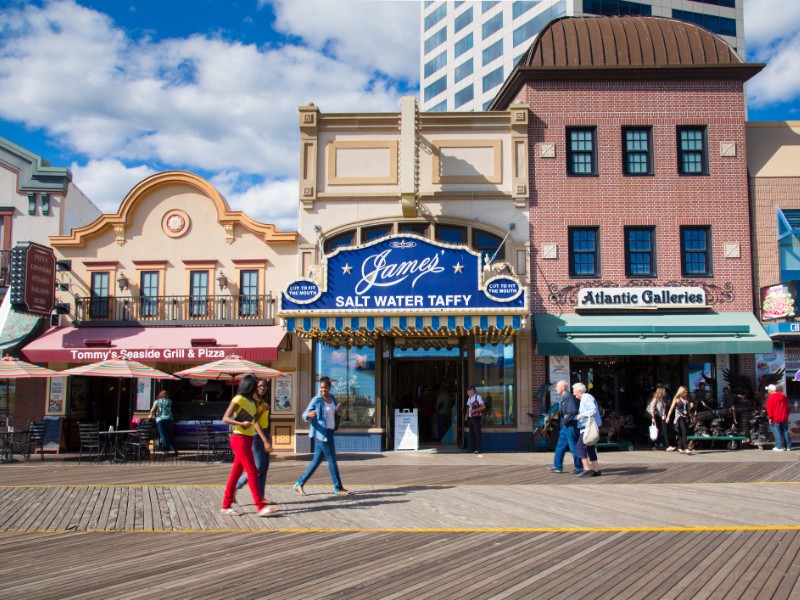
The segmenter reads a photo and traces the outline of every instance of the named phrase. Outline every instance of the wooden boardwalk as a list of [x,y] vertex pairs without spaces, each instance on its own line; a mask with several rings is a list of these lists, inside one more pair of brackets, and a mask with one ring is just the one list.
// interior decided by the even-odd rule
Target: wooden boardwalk
[[259,520],[246,489],[238,495],[242,518],[221,517],[218,511],[229,466],[188,462],[139,465],[96,465],[52,458],[0,467],[0,598],[360,598],[800,598],[800,452],[703,452],[693,457],[651,452],[602,453],[603,477],[586,479],[548,473],[552,454],[444,455],[417,453],[342,457],[340,468],[345,482],[357,495],[343,498],[332,497],[327,471],[323,465],[306,488],[310,495],[302,498],[290,489],[306,462],[275,459],[269,472],[268,497],[279,502],[280,516]]

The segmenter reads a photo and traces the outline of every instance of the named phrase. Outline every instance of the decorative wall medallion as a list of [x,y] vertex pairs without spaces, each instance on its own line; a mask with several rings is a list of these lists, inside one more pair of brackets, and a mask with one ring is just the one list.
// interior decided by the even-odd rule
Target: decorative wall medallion
[[176,238],[181,237],[187,233],[189,228],[190,222],[188,215],[183,211],[178,209],[174,209],[167,212],[162,219],[162,228],[165,234],[171,237]]

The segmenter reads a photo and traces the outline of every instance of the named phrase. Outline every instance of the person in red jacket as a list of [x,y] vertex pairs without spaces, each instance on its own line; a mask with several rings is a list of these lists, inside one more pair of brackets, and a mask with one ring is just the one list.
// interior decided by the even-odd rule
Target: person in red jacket
[[774,451],[789,451],[791,446],[788,424],[789,412],[789,405],[787,396],[778,390],[774,384],[770,384],[766,388],[770,393],[766,401],[766,412],[775,437],[775,444]]

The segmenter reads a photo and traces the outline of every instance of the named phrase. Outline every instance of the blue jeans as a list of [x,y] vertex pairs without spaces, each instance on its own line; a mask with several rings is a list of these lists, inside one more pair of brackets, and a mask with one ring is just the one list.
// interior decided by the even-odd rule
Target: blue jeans
[[163,450],[168,451],[175,452],[176,448],[174,442],[174,423],[173,419],[162,419],[156,423],[161,440]]
[[[266,451],[262,440],[259,435],[255,435],[253,440],[252,449],[254,460],[258,474],[257,486],[263,498],[265,494],[265,488],[270,461],[270,454]],[[241,489],[248,483],[248,476],[246,472],[243,472],[236,485],[236,489]]]
[[583,469],[581,461],[577,456],[578,429],[576,424],[561,425],[557,444],[555,450],[553,466],[558,469],[562,469],[567,446],[573,456],[574,468],[579,470]]
[[771,427],[774,435],[776,448],[783,449],[791,449],[791,443],[789,433],[788,422],[784,422],[782,423],[773,423]]
[[334,434],[334,430],[328,429],[326,433],[327,441],[314,440],[314,456],[308,466],[299,479],[297,483],[302,487],[313,474],[323,459],[323,454],[326,459],[335,491],[343,490],[343,486],[338,469],[336,458],[336,454]]

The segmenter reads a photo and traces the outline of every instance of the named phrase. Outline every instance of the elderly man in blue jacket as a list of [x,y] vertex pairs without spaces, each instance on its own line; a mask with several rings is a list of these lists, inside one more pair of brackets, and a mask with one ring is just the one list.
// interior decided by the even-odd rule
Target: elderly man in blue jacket
[[559,413],[560,425],[559,435],[555,450],[553,466],[548,469],[554,473],[563,473],[563,462],[567,447],[573,456],[574,468],[571,472],[577,474],[583,471],[581,460],[577,457],[576,448],[579,434],[576,417],[578,413],[578,402],[574,395],[568,391],[567,382],[562,380],[556,383],[556,391],[560,399]]

